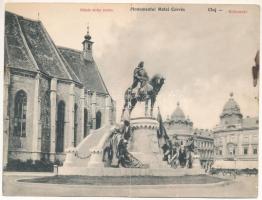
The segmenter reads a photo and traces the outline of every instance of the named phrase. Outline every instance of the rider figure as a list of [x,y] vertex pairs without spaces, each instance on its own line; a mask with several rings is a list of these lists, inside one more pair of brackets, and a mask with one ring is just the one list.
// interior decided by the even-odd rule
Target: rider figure
[[138,89],[136,93],[136,97],[138,97],[140,92],[140,90],[145,84],[148,80],[149,79],[147,74],[143,66],[144,66],[144,62],[142,60],[136,68],[135,68],[133,76],[133,83],[131,87],[132,90],[138,86]]

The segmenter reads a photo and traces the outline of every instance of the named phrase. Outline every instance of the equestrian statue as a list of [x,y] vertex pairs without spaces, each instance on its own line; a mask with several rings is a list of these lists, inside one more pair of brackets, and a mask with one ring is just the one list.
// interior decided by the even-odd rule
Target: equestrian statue
[[145,102],[145,116],[148,116],[148,105],[150,100],[150,115],[152,118],[154,105],[156,100],[156,96],[157,96],[165,80],[161,75],[158,74],[154,75],[150,80],[147,73],[144,68],[144,63],[142,60],[134,70],[133,77],[133,82],[132,86],[128,88],[125,92],[124,99],[125,101],[124,106],[122,112],[121,118],[123,121],[124,114],[127,110],[130,117],[132,111],[137,103],[138,102]]

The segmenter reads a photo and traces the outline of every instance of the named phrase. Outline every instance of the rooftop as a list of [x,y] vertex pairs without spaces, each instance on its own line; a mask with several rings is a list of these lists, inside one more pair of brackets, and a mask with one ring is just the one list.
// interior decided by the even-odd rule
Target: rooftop
[[234,99],[233,97],[233,93],[231,93],[230,96],[229,100],[226,102],[223,108],[222,114],[220,116],[221,118],[226,116],[237,115],[238,115],[242,117],[242,115],[240,111],[240,108],[238,104]]
[[95,91],[99,93],[108,94],[108,91],[96,64],[95,61],[88,61],[82,58],[82,51],[74,50],[69,48],[57,47],[54,43],[44,27],[41,21],[28,19],[10,12],[6,12],[5,25],[5,63],[11,67],[29,71],[41,72],[55,78],[60,79],[73,81],[82,85],[88,90]]

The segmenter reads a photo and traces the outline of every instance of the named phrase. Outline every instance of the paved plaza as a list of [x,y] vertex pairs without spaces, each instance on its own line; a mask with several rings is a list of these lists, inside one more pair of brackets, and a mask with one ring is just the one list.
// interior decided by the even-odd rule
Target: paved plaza
[[3,178],[4,183],[3,186],[3,194],[9,196],[114,196],[127,197],[125,196],[134,197],[243,197],[257,197],[257,176],[237,176],[236,179],[230,176],[220,177],[223,178],[230,179],[230,182],[225,182],[213,184],[187,184],[165,185],[117,185],[113,186],[103,185],[71,185],[59,184],[55,184],[35,183],[19,182],[16,180],[25,179],[29,179],[46,176],[51,176],[54,174],[48,173],[4,173]]

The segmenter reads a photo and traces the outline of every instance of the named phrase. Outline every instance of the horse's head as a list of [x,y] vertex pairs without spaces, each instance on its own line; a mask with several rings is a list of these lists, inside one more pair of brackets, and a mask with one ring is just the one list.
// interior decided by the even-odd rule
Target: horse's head
[[154,89],[159,91],[163,84],[164,84],[165,80],[165,79],[162,75],[158,74],[157,74],[153,76],[150,82],[150,83],[153,87]]
[[165,80],[165,78],[164,77],[160,77],[160,79],[158,79],[158,84],[162,86],[164,84]]

